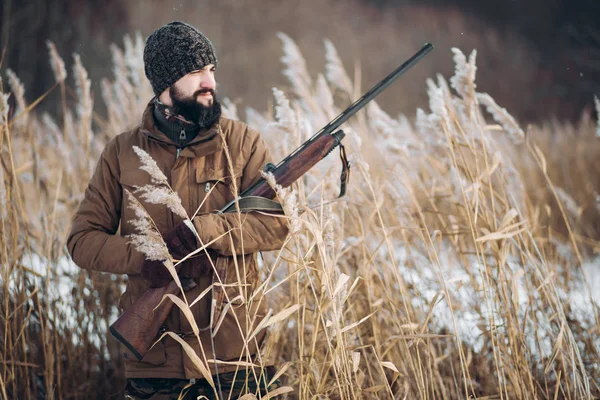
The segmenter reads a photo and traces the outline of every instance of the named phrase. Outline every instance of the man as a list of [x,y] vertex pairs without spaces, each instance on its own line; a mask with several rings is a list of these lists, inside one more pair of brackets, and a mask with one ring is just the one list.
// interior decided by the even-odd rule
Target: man
[[[200,209],[193,221],[202,243],[212,243],[202,256],[188,259],[181,264],[179,275],[194,281],[197,285],[186,292],[196,324],[200,329],[200,344],[189,321],[179,307],[174,307],[164,325],[165,330],[177,333],[202,360],[245,361],[265,365],[258,351],[265,334],[263,330],[246,344],[245,340],[266,314],[266,300],[254,292],[258,285],[256,252],[281,248],[287,232],[285,219],[262,213],[215,213],[234,198],[233,187],[242,191],[257,179],[270,157],[260,135],[242,123],[224,118],[215,93],[215,73],[217,58],[211,42],[196,28],[181,22],[172,22],[158,29],[148,37],[144,51],[145,72],[156,95],[148,104],[139,126],[112,139],[104,149],[75,217],[67,245],[74,262],[82,268],[128,275],[127,287],[119,302],[119,310],[125,310],[149,288],[167,285],[172,278],[161,262],[145,260],[125,236],[136,233],[133,222],[136,217],[124,189],[134,192],[136,187],[151,183],[149,174],[139,169],[140,161],[132,147],[137,146],[149,154],[169,180],[170,187],[177,192],[188,215],[192,216]],[[127,381],[126,394],[130,398],[158,399],[177,398],[183,387],[189,386],[189,399],[202,395],[213,398],[215,394],[194,363],[176,340],[166,335],[139,362],[127,349],[123,348]],[[163,237],[173,258],[179,259],[199,247],[196,237],[177,215],[164,206],[142,202]],[[225,363],[209,363],[208,367],[223,396],[236,398],[239,392],[255,391],[259,381],[262,389],[274,373],[273,367],[254,370]],[[211,284],[215,284],[206,296],[199,297]]]

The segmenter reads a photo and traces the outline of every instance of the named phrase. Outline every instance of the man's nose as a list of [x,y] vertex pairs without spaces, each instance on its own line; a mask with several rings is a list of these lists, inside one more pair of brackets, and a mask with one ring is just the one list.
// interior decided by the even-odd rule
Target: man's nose
[[201,88],[206,89],[206,88],[210,89],[215,90],[216,84],[216,82],[213,74],[206,74],[203,78],[201,82]]

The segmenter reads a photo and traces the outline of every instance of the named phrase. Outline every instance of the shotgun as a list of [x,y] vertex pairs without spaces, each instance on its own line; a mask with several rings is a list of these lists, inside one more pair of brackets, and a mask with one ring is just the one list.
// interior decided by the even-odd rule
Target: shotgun
[[[283,187],[288,187],[324,158],[339,145],[343,167],[341,179],[340,197],[344,195],[349,177],[349,164],[346,159],[344,147],[341,142],[345,134],[339,127],[389,86],[400,76],[417,63],[435,47],[427,42],[420,50],[372,88],[293,152],[276,165],[266,164],[265,171],[273,174],[277,183]],[[157,334],[173,306],[173,302],[169,301],[160,302],[166,294],[177,295],[180,290],[174,280],[163,288],[150,288],[110,326],[110,332],[135,355],[140,361],[157,338]],[[239,208],[244,211],[261,208],[275,197],[275,193],[265,179],[261,177],[231,202],[221,209],[218,213],[235,212]]]

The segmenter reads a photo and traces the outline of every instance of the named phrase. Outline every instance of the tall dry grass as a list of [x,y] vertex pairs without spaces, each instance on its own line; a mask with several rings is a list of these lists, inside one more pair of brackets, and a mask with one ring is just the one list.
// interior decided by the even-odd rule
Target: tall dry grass
[[[455,50],[456,73],[449,80],[441,76],[427,82],[430,111],[417,110],[415,118],[389,116],[373,103],[345,127],[353,171],[348,195],[337,202],[339,162],[331,155],[290,190],[282,193],[291,232],[282,251],[262,255],[261,276],[274,315],[263,354],[277,361],[283,385],[294,388],[288,398],[578,398],[600,397],[598,291],[600,141],[594,135],[596,124],[586,116],[576,127],[554,122],[542,126],[522,127],[488,95],[476,91],[475,53],[468,57]],[[9,86],[3,86],[0,107],[2,166],[0,170],[2,287],[0,392],[4,398],[119,398],[124,382],[122,360],[117,344],[106,331],[116,316],[116,304],[125,278],[79,270],[69,259],[65,247],[71,219],[104,143],[111,137],[136,125],[151,91],[143,76],[142,38],[126,38],[124,50],[113,46],[114,77],[103,82],[102,98],[109,114],[95,115],[86,71],[77,56],[69,78],[58,53],[50,53],[63,103],[61,116],[37,115],[26,102],[16,74],[7,72]],[[326,43],[327,59],[323,75],[310,76],[299,48],[290,37],[280,35],[284,48],[284,73],[290,81],[290,93],[273,89],[274,109],[265,114],[250,108],[244,109],[248,124],[262,132],[278,160],[313,134],[364,89],[347,73],[331,43]],[[225,101],[227,114],[235,118],[239,112],[235,104]]]

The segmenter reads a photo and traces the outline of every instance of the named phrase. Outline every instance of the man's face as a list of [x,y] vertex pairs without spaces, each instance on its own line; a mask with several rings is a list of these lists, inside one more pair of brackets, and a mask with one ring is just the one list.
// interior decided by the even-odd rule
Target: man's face
[[214,77],[215,66],[210,64],[200,70],[191,72],[182,77],[173,85],[163,93],[160,99],[166,104],[172,106],[173,110],[187,119],[195,122],[204,128],[213,124],[220,115],[221,111],[220,103],[217,101],[215,90],[216,83]]
[[214,94],[216,85],[215,76],[215,67],[213,64],[209,64],[202,69],[188,73],[177,81],[173,86],[179,98],[187,101],[192,100],[206,107],[212,106],[214,99]]

